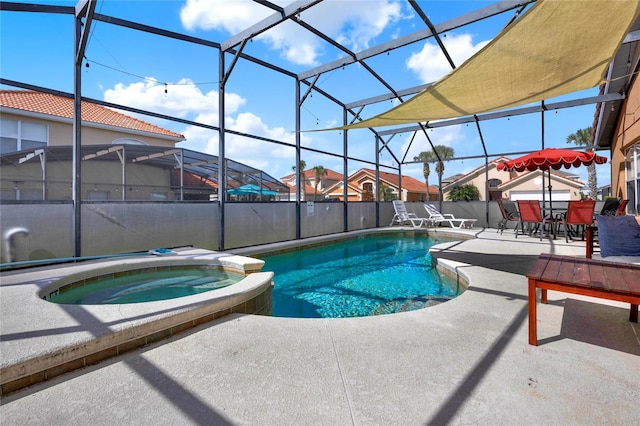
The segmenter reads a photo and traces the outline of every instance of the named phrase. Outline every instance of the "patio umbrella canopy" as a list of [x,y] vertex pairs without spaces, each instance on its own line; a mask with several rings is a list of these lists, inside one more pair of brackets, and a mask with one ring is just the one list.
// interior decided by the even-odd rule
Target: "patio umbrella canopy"
[[521,172],[527,170],[531,171],[538,170],[545,171],[551,169],[558,170],[563,167],[567,169],[584,165],[588,166],[594,163],[599,164],[604,164],[608,161],[606,157],[596,155],[595,152],[585,152],[566,149],[550,148],[546,148],[506,162],[501,163],[496,167],[500,171],[505,170],[509,171],[514,170]]
[[277,195],[276,191],[265,189],[253,184],[247,184],[245,185],[227,190],[227,193],[233,195],[256,195],[260,194],[265,195]]
[[523,156],[518,158],[500,163],[496,168],[500,171],[509,171],[514,170],[520,172],[527,170],[532,171],[538,170],[545,171],[549,171],[549,201],[552,202],[551,193],[551,169],[558,170],[563,167],[567,169],[583,165],[588,166],[592,164],[605,164],[608,160],[606,157],[597,155],[593,152],[575,151],[576,150],[553,148],[547,148]]

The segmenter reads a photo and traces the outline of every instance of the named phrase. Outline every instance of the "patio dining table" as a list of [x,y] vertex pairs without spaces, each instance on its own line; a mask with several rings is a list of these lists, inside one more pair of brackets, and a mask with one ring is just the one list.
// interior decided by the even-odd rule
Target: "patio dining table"
[[554,207],[556,206],[551,207],[541,206],[541,210],[542,212],[543,218],[549,217],[552,221],[552,231],[553,239],[557,239],[558,229],[558,221],[560,221],[562,217],[566,215],[568,208],[566,207]]

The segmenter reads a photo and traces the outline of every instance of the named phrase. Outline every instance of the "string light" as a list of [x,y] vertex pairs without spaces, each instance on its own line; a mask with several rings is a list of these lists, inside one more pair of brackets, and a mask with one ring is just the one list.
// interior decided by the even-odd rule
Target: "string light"
[[[117,72],[128,75],[147,81],[155,83],[159,83],[158,80],[151,78],[142,76],[119,69],[110,66],[93,60],[89,60],[85,55],[85,60],[87,61],[85,65],[88,69],[90,66],[90,62],[92,63]],[[167,86],[195,86],[204,85],[219,84],[219,81],[206,81],[204,82],[173,83],[165,82],[165,93],[167,93]]]

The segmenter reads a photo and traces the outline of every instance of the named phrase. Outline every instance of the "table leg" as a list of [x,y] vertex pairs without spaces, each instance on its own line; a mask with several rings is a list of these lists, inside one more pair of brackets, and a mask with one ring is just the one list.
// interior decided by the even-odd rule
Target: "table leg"
[[546,304],[547,304],[547,289],[542,288],[541,291],[541,303]]
[[632,322],[638,323],[638,305],[636,304],[631,304],[630,309],[629,321]]
[[536,300],[536,282],[533,278],[529,278],[528,285],[528,309],[529,331],[529,344],[532,345],[537,346],[537,323]]
[[591,259],[593,254],[593,245],[594,241],[593,228],[591,225],[587,225],[585,230],[586,236],[586,257],[587,259]]

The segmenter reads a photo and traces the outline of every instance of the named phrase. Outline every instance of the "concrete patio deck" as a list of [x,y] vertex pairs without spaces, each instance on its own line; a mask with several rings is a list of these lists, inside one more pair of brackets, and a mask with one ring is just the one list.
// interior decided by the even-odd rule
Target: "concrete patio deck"
[[[61,425],[165,424],[338,425],[496,424],[640,424],[640,326],[628,321],[628,305],[549,291],[549,305],[538,305],[538,347],[528,345],[526,272],[541,252],[585,256],[584,243],[513,236],[508,230],[502,236],[494,230],[438,230],[434,232],[449,235],[454,231],[474,239],[439,244],[432,255],[469,280],[469,289],[454,300],[426,309],[384,316],[343,319],[296,319],[234,314],[160,342],[5,396],[0,401],[0,421],[3,425],[34,424]],[[51,339],[67,331],[52,324],[37,324],[38,318],[25,318],[37,329],[46,328]],[[25,274],[4,274],[1,285],[19,285]],[[12,332],[2,327],[3,341]]]

